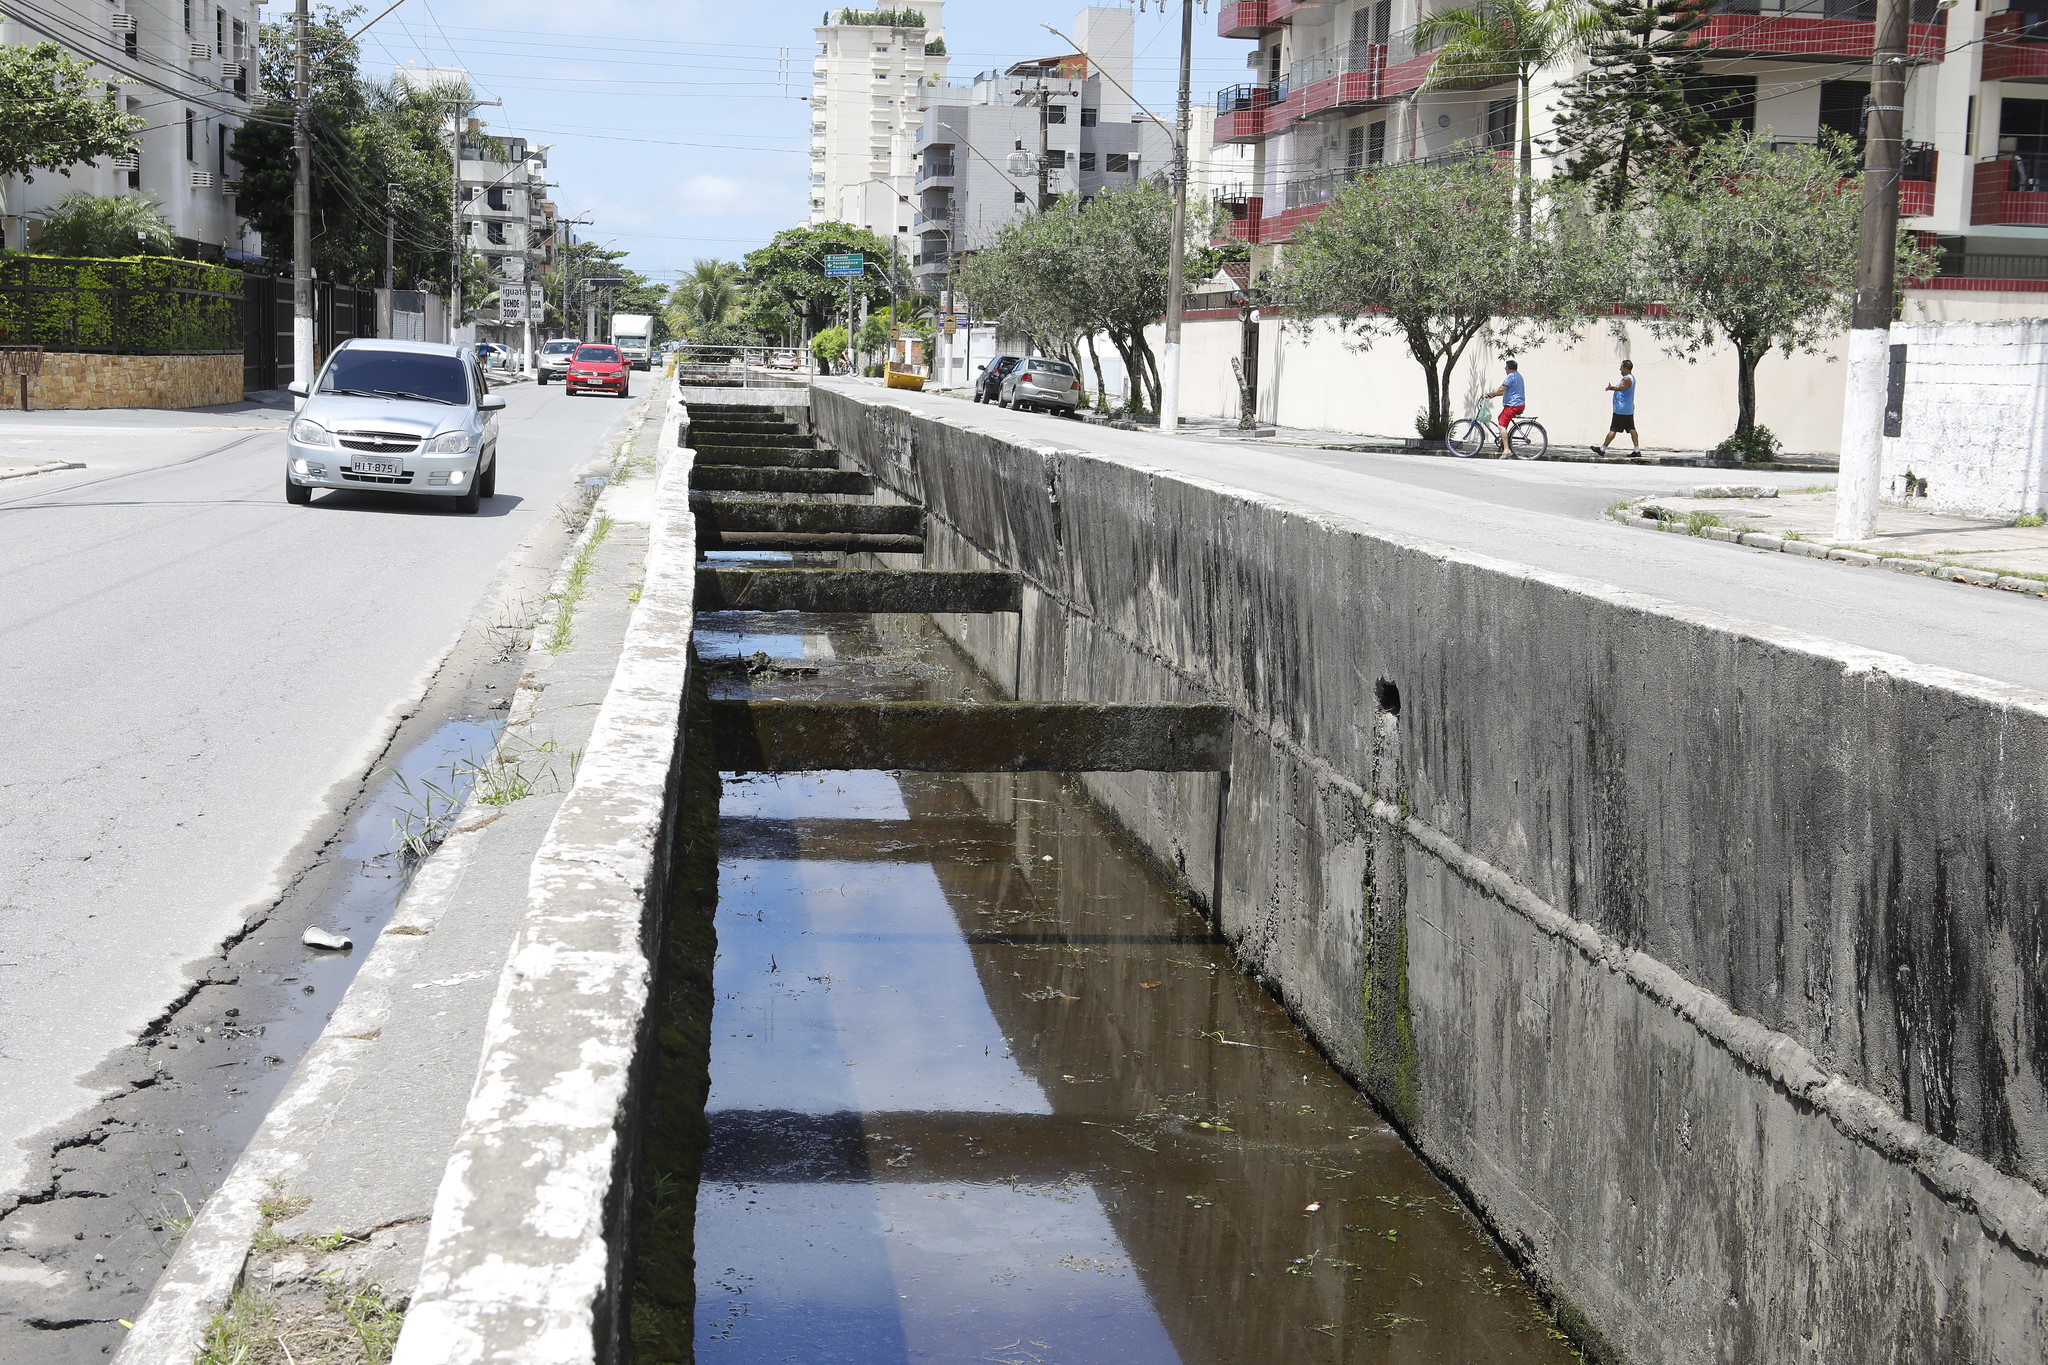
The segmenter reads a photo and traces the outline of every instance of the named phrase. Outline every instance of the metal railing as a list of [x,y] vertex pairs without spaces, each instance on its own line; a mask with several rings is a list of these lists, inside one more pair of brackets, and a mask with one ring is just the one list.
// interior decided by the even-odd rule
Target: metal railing
[[[1857,22],[1876,22],[1877,0],[1718,0],[1704,8],[1704,13],[1743,16],[1770,17],[1776,16],[1828,18]],[[1912,0],[1910,22],[1921,24],[1941,22],[1943,17],[1936,0]]]
[[931,211],[920,211],[914,215],[913,226],[920,228],[928,225],[942,227],[951,224],[951,206]]
[[956,163],[951,160],[933,160],[927,159],[921,164],[914,183],[921,184],[930,179],[941,176],[950,177],[956,175]]
[[684,343],[673,352],[673,371],[679,384],[715,387],[786,387],[807,384],[815,371],[814,359],[806,347],[722,346]]
[[1383,69],[1438,49],[1449,39],[1447,33],[1418,39],[1416,28],[1388,35],[1384,41],[1346,41],[1323,48],[1292,65],[1285,84],[1290,88],[1299,89],[1332,76]]

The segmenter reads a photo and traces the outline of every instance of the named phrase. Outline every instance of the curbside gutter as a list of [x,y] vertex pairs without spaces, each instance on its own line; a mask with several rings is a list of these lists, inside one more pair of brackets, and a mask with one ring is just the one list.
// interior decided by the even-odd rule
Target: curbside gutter
[[[663,838],[678,799],[695,586],[695,525],[687,493],[693,454],[685,448],[662,468],[643,592],[580,769],[531,869],[527,920],[500,978],[475,1088],[437,1197],[421,1274],[393,1365],[453,1365],[457,1362],[584,1362],[614,1358],[627,1326],[620,1311],[632,1149],[631,1085],[647,1038],[650,981],[670,873]],[[683,410],[671,403],[659,446],[669,450]]]
[[[1877,554],[1819,541],[1799,540],[1757,531],[1743,532],[1724,526],[1704,526],[1695,530],[1684,517],[1642,515],[1646,504],[1654,504],[1657,499],[1651,496],[1608,510],[1608,518],[1629,528],[1689,535],[1705,540],[1863,567],[1874,567],[1969,585],[2048,597],[2048,582],[1893,554]],[[1717,496],[1695,492],[1693,496]]]
[[[313,1152],[311,1138],[364,1077],[365,1045],[386,1025],[393,1000],[418,983],[425,940],[454,902],[454,892],[478,851],[483,830],[497,818],[471,795],[433,856],[425,861],[377,938],[334,1013],[220,1186],[206,1200],[121,1346],[116,1365],[190,1365],[202,1356],[213,1318],[226,1310],[243,1282],[257,1238],[271,1222],[263,1206],[295,1183]],[[552,574],[544,609],[532,632],[538,642],[558,612],[570,566],[591,538],[597,518],[594,510]],[[540,660],[524,672],[505,721],[505,734],[515,734],[531,723],[549,663]],[[630,436],[625,446],[609,451],[612,471],[627,458]]]

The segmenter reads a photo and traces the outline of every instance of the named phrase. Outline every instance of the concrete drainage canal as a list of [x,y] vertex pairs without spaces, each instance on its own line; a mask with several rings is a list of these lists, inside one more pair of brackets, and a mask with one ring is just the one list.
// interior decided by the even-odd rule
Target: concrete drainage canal
[[1215,706],[1018,703],[953,650],[928,613],[1014,611],[1019,587],[1007,573],[854,567],[839,552],[903,553],[921,548],[920,508],[840,498],[874,491],[793,426],[752,409],[694,406],[700,743],[716,754],[719,782],[699,763],[695,842],[708,851],[709,801],[716,799],[716,921],[684,913],[671,924],[636,1219],[631,1328],[638,1360],[1108,1362],[1569,1361],[1575,1354],[1475,1221],[1233,960],[1212,931],[1060,775],[1105,770],[1201,773],[1225,802],[1228,718]]

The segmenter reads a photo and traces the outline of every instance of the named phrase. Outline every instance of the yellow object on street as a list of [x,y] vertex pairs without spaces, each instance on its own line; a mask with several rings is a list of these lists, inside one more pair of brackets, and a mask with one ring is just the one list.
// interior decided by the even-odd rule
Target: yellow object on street
[[926,381],[926,376],[915,372],[906,367],[889,365],[886,372],[886,388],[921,391]]

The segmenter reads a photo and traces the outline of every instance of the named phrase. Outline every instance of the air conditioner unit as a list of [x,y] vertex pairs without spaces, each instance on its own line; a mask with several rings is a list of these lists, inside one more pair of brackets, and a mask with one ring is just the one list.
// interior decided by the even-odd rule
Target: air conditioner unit
[[245,75],[245,67],[243,63],[237,62],[222,62],[221,67],[221,80],[225,82],[231,82],[243,79]]
[[208,190],[213,188],[215,183],[214,173],[201,171],[192,171],[190,179],[191,188],[197,190]]
[[209,60],[213,55],[213,50],[209,45],[198,43],[188,44],[188,54],[191,59],[197,61]]
[[109,21],[111,30],[117,33],[130,34],[137,32],[137,21],[134,15],[123,13],[115,13],[110,16]]
[[114,155],[110,162],[114,169],[122,171],[134,171],[139,170],[139,153],[130,153]]

